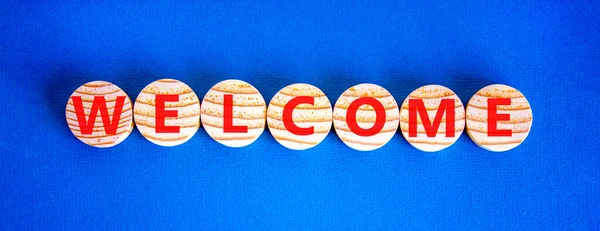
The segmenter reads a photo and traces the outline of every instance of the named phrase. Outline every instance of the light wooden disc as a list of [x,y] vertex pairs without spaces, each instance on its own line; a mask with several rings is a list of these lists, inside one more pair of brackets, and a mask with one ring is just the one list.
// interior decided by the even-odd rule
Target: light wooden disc
[[[466,113],[466,121],[467,133],[476,144],[485,149],[497,152],[507,151],[520,145],[529,134],[533,119],[532,111],[528,101],[523,94],[514,88],[506,85],[498,84],[494,84],[485,87],[478,91],[470,100],[467,106]],[[492,98],[508,98],[512,101],[510,105],[497,105],[497,114],[506,114],[510,115],[510,120],[497,122],[497,129],[502,130],[508,130],[512,131],[512,135],[508,136],[490,136],[488,133],[488,100]]]
[[[465,109],[459,97],[451,89],[438,85],[426,85],[414,90],[403,102],[400,113],[400,128],[405,139],[414,147],[422,151],[431,152],[439,151],[448,147],[455,143],[463,132],[465,125]],[[447,116],[443,110],[444,115],[434,137],[428,137],[420,115],[417,110],[417,132],[416,137],[409,137],[409,99],[419,99],[423,101],[431,125],[436,117],[437,112],[443,99],[449,99],[454,101],[454,124],[453,137],[446,137]]]
[[[68,126],[77,139],[91,146],[102,148],[112,147],[120,143],[126,139],[133,130],[132,104],[130,99],[124,91],[117,86],[109,82],[103,81],[93,81],[85,84],[76,89],[69,98],[66,107],[66,118]],[[107,134],[105,130],[104,123],[100,111],[97,112],[94,126],[90,134],[82,134],[80,124],[87,124],[94,100],[95,96],[103,96],[105,100],[108,114],[111,124],[115,113],[115,106],[117,101],[117,97],[124,96],[125,98],[116,130],[115,134]],[[74,105],[73,96],[80,96],[85,116],[85,121],[79,121]]]
[[[134,106],[135,122],[138,129],[145,138],[158,145],[170,147],[182,144],[191,139],[200,127],[200,103],[198,97],[190,87],[184,83],[180,81],[172,79],[160,79],[149,84],[141,91],[137,98]],[[170,111],[177,110],[177,117],[165,117],[165,126],[179,126],[179,132],[172,132],[166,133],[160,132],[156,132],[156,95],[178,95],[180,101],[172,102],[169,101],[165,102],[165,110]]]
[[[304,150],[315,146],[324,140],[331,129],[332,123],[332,107],[326,95],[318,88],[312,85],[302,83],[298,83],[287,86],[279,91],[270,102],[267,112],[267,121],[269,129],[274,138],[283,146],[295,150]],[[299,135],[291,133],[284,125],[282,118],[284,107],[289,101],[298,96],[306,96],[313,97],[314,101],[314,105],[306,104],[301,104],[296,106],[292,113],[292,120],[297,127],[304,128],[313,127],[315,133],[308,135]]]
[[[398,106],[394,98],[387,90],[380,86],[373,84],[359,84],[348,89],[340,96],[336,102],[333,112],[333,122],[336,133],[341,140],[348,146],[356,150],[365,151],[374,150],[383,146],[392,138],[398,129],[399,119],[399,111]],[[385,117],[386,121],[384,126],[377,134],[370,136],[361,136],[356,134],[351,131],[346,120],[347,109],[352,102],[361,97],[371,97],[376,99],[384,106],[385,112]],[[376,119],[376,114],[373,107],[369,105],[361,105],[356,113],[357,122],[359,127],[364,129],[368,129],[374,126]]]
[[[222,144],[231,147],[243,147],[251,144],[261,135],[264,130],[266,122],[266,102],[258,90],[250,84],[240,80],[225,80],[218,83],[211,88],[204,97],[201,108],[202,118],[202,123],[206,131],[213,139]],[[232,126],[247,126],[247,133],[238,132],[240,133],[224,132],[223,128],[224,122],[224,94],[229,94],[233,95],[232,122]]]

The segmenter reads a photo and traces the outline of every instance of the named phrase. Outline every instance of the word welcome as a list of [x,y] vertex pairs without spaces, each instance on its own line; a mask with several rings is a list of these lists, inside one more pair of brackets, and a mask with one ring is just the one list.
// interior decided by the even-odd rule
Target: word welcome
[[308,84],[293,84],[281,90],[267,106],[257,89],[245,82],[237,80],[222,81],[213,87],[200,102],[193,90],[180,81],[169,79],[156,81],[144,88],[134,103],[118,86],[102,81],[96,81],[84,84],[71,95],[67,104],[67,122],[76,137],[87,144],[98,147],[111,147],[123,141],[133,129],[133,120],[144,136],[154,143],[165,146],[174,146],[185,142],[191,138],[199,127],[201,122],[211,137],[222,144],[233,147],[242,147],[248,145],[258,138],[268,123],[269,129],[278,142],[291,149],[301,150],[313,147],[322,141],[329,132],[332,124],[342,141],[352,148],[367,151],[384,146],[399,129],[410,144],[423,151],[439,151],[452,145],[465,129],[477,145],[492,151],[506,151],[521,144],[529,132],[532,120],[530,105],[522,94],[514,88],[504,85],[491,85],[483,88],[472,97],[466,108],[452,90],[439,85],[428,85],[416,89],[400,104],[396,103],[394,97],[382,87],[372,84],[361,84],[351,87],[338,98],[334,107],[320,89]]

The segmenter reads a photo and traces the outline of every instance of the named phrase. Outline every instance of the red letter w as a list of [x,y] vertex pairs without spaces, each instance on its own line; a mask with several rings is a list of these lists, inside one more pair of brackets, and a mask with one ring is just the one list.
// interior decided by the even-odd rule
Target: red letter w
[[124,104],[125,96],[117,96],[116,102],[113,115],[112,122],[110,120],[109,115],[104,96],[95,96],[93,101],[91,110],[90,111],[89,120],[86,122],[85,114],[82,101],[81,96],[71,96],[72,99],[77,118],[79,125],[81,134],[92,134],[98,110],[100,111],[101,116],[104,127],[104,130],[107,135],[115,135],[117,131],[118,126],[122,110]]

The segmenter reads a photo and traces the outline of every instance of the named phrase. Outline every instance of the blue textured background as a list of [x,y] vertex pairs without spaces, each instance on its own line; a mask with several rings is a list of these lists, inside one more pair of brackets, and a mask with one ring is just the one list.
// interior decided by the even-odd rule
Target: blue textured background
[[[600,92],[600,4],[596,1],[515,1],[444,1],[334,2],[309,1],[294,3],[259,1],[218,2],[120,1],[77,3],[70,1],[6,1],[0,3],[0,82],[1,112],[0,135],[0,229],[61,229],[166,228],[185,229],[200,227],[209,229],[288,228],[367,229],[371,228],[458,229],[516,228],[521,229],[600,229],[600,172],[598,106],[594,99]],[[493,83],[506,83],[522,91],[531,103],[535,117],[531,134],[521,146],[506,153],[493,153],[477,147],[465,133],[453,146],[439,153],[423,153],[411,147],[399,134],[378,151],[358,152],[346,147],[333,132],[316,148],[302,152],[286,150],[266,131],[253,145],[240,149],[229,149],[212,140],[202,129],[188,143],[174,148],[162,148],[145,140],[136,129],[124,143],[105,150],[89,147],[75,139],[65,123],[64,108],[69,95],[82,83],[98,79],[114,82],[134,98],[145,85],[164,76],[186,81],[201,97],[214,83],[231,77],[254,83],[268,101],[279,89],[291,83],[306,82],[322,88],[333,102],[348,87],[366,81],[384,86],[400,101],[420,85],[436,83],[452,88],[465,102],[480,88]]]

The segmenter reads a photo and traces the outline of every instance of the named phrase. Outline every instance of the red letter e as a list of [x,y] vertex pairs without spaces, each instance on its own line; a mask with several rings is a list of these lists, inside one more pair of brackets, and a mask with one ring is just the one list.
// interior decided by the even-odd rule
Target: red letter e
[[155,129],[156,133],[180,133],[180,126],[165,126],[165,117],[178,117],[178,110],[165,110],[165,102],[179,102],[179,95],[156,95],[155,99],[156,105],[155,104],[156,110],[156,127]]
[[507,130],[505,129],[501,130],[497,129],[497,121],[510,121],[510,114],[497,114],[497,105],[511,105],[511,98],[488,98],[488,136],[512,136],[512,130]]

